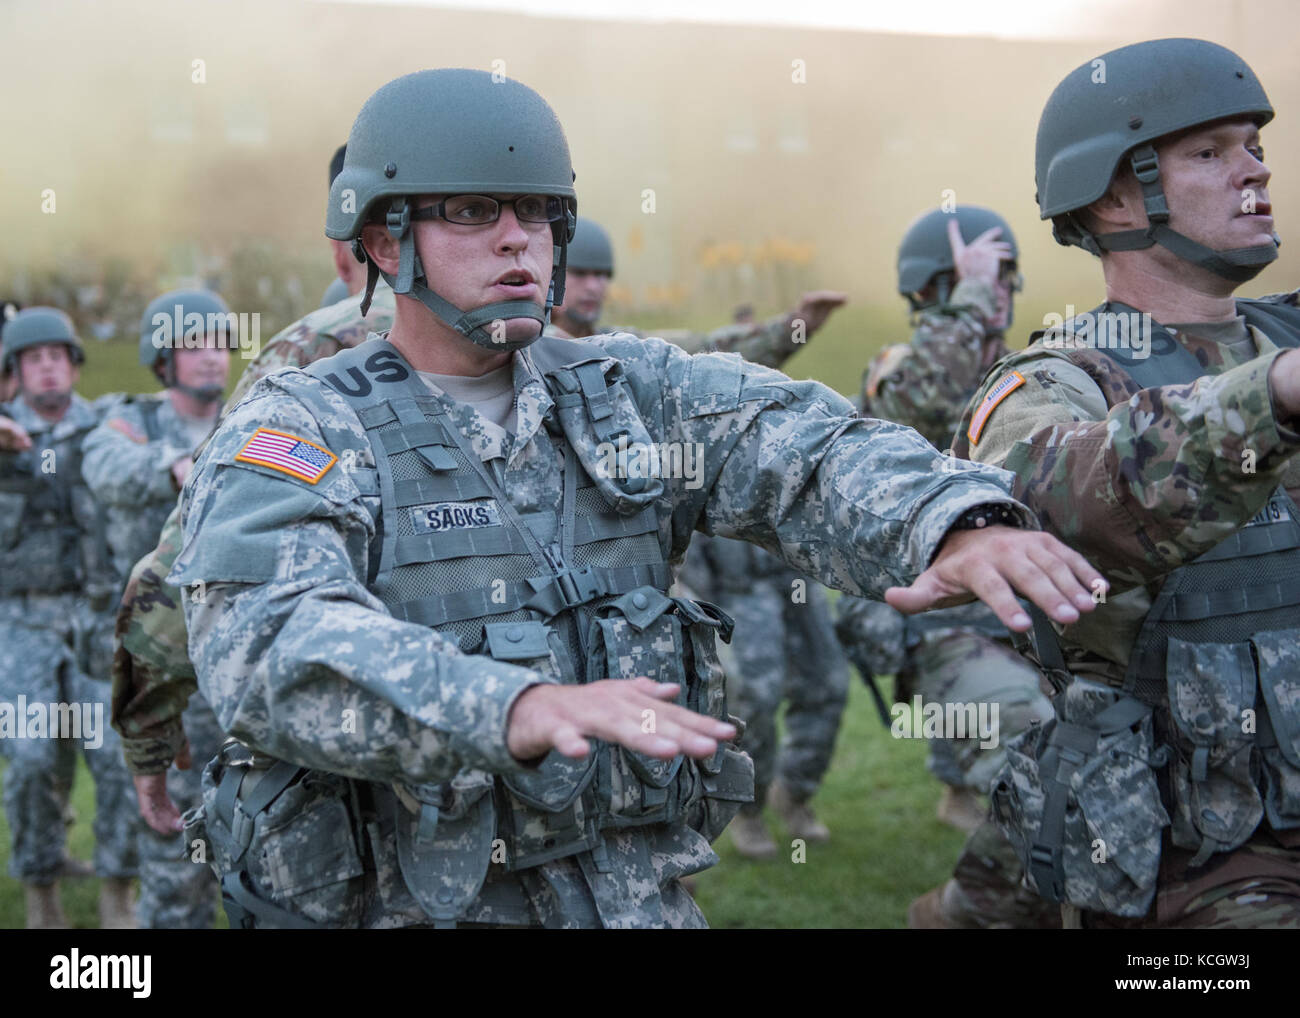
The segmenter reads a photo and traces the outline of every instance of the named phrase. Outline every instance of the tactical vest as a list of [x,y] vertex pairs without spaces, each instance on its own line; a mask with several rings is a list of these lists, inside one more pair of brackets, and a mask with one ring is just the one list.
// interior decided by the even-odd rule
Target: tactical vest
[[[94,588],[93,593],[108,593],[112,574],[101,514],[81,475],[82,441],[94,426],[93,422],[55,441],[49,441],[49,430],[36,436],[32,449],[7,456],[7,465],[0,469],[0,495],[7,495],[6,515],[17,520],[16,533],[0,551],[0,596],[73,592]],[[44,455],[49,450],[55,454],[51,462]],[[44,469],[49,461],[54,469]]]
[[[1082,688],[1058,699],[1058,719],[1048,730],[1028,733],[993,790],[995,802],[1032,798],[1035,781],[1042,798],[1039,831],[1019,831],[1031,878],[1046,897],[1125,915],[1144,915],[1155,889],[1160,828],[1171,822],[1173,844],[1196,852],[1193,865],[1244,844],[1265,816],[1275,831],[1300,828],[1300,521],[1300,511],[1280,486],[1262,511],[1226,539],[1152,588],[1153,601],[1134,644],[1118,698]],[[1070,359],[1089,372],[1112,408],[1144,388],[1189,383],[1207,373],[1195,356],[1154,322],[1148,358],[1138,358],[1123,350],[1101,348]],[[1284,302],[1237,301],[1238,313],[1280,347],[1300,347],[1300,310]],[[1071,846],[1069,806],[1088,812],[1087,841],[1124,842],[1131,856],[1110,869],[1125,871],[1128,879],[1098,890],[1099,867],[1086,848]],[[1055,632],[1038,612],[1034,631],[1040,660],[1059,678],[1069,678]],[[1124,776],[1108,772],[1105,759],[1121,759]],[[1125,305],[1107,304],[1093,311],[1133,312]],[[1169,763],[1168,772],[1158,781],[1150,771]],[[1146,821],[1152,829],[1137,833],[1133,825]],[[1124,831],[1106,831],[1109,820]],[[1133,849],[1145,842],[1144,859]]]
[[[617,361],[606,374],[607,355],[590,344],[547,338],[528,349],[557,405],[545,428],[563,458],[562,504],[522,516],[434,396],[393,346],[376,338],[305,369],[349,402],[366,431],[377,469],[381,505],[367,584],[396,618],[431,627],[464,650],[535,670],[566,684],[642,676],[682,685],[678,704],[726,719],[725,685],[713,638],[730,639],[732,620],[713,605],[666,596],[672,577],[661,551],[655,502],[628,498],[617,507],[581,464],[573,441],[620,441],[612,407],[621,399],[630,406]],[[398,856],[405,885],[440,926],[464,918],[483,885],[490,860],[516,871],[589,850],[598,867],[607,864],[603,831],[654,824],[693,823],[707,798],[738,806],[753,797],[753,770],[749,758],[724,745],[708,760],[660,760],[591,739],[596,748],[580,761],[551,752],[536,769],[502,776],[463,770],[449,783],[367,787],[395,817]],[[238,875],[222,883],[243,908],[256,914],[261,906]],[[639,415],[628,436],[633,442],[649,440]],[[265,808],[275,795],[259,784],[254,804]],[[282,788],[298,776],[287,764],[275,780]],[[493,859],[494,838],[505,844],[505,859]],[[645,479],[619,481],[634,495]],[[284,914],[271,909],[271,921],[287,925]]]

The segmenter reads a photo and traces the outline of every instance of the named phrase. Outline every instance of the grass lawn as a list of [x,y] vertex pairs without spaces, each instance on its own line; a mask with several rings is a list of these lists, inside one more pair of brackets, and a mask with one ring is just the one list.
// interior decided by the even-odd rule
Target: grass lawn
[[[960,850],[963,836],[934,819],[941,786],[924,770],[925,743],[893,739],[880,723],[867,692],[855,679],[832,767],[815,805],[834,835],[828,845],[807,845],[805,862],[792,862],[789,850],[773,861],[755,863],[737,856],[726,833],[715,843],[722,864],[699,876],[696,897],[712,925],[719,928],[788,927],[902,927],[909,901],[947,877]],[[79,763],[73,798],[79,822],[70,830],[70,852],[89,861],[92,851],[93,783],[83,763]],[[77,928],[96,928],[97,880],[63,882],[64,912]],[[17,881],[0,875],[0,928],[21,928],[24,920],[22,887]],[[0,859],[7,868],[9,845],[8,826],[0,815]],[[789,845],[775,817],[768,815],[779,844]]]

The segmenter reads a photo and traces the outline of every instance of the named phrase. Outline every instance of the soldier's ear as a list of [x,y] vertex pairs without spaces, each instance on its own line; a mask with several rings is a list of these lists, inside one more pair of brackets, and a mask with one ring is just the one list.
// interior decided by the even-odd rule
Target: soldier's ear
[[400,245],[398,240],[394,238],[384,224],[370,223],[363,227],[361,237],[367,256],[384,272],[394,276],[398,271],[400,256]]

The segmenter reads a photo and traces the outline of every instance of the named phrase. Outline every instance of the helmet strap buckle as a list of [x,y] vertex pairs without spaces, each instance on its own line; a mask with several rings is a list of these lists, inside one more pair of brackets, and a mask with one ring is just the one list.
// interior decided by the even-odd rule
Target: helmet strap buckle
[[1146,144],[1135,149],[1130,158],[1130,165],[1142,189],[1145,212],[1150,224],[1167,223],[1170,217],[1170,213],[1160,181],[1158,157],[1152,145]]
[[402,240],[408,235],[411,219],[411,208],[405,196],[393,199],[386,217],[386,225],[389,233],[395,239]]

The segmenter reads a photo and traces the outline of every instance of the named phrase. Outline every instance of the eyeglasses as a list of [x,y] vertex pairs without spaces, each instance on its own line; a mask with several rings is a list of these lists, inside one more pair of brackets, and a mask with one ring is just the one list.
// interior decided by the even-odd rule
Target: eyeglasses
[[498,220],[502,206],[511,205],[519,221],[534,223],[548,223],[560,221],[565,217],[564,201],[558,196],[529,194],[510,199],[497,199],[483,195],[458,195],[449,197],[432,205],[415,210],[411,214],[411,220],[427,220],[441,218],[448,222],[463,225],[488,225]]

